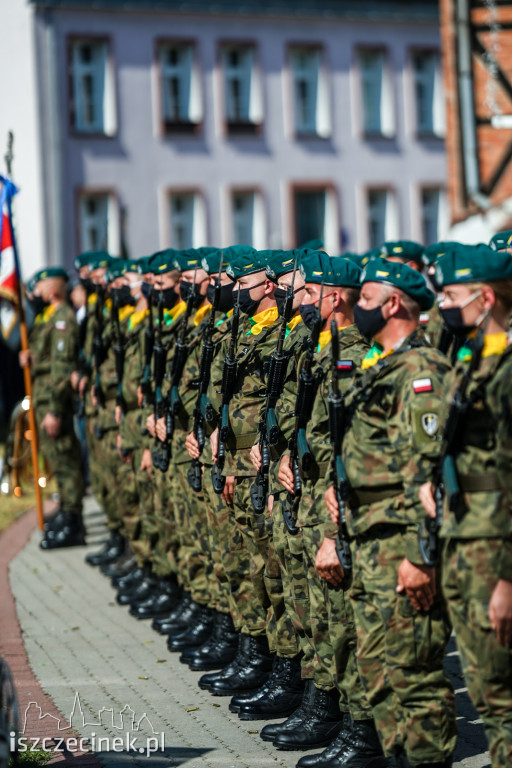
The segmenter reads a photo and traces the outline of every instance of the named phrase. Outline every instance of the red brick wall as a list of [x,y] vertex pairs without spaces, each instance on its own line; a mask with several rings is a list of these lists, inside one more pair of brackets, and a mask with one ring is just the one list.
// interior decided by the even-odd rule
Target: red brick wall
[[[477,124],[476,130],[481,193],[488,197],[492,206],[497,205],[512,196],[512,161],[509,161],[498,181],[492,185],[498,169],[508,152],[512,156],[512,128],[495,128],[489,123],[493,114],[512,115],[512,2],[504,5],[493,4],[495,9],[485,7],[484,3],[472,0],[470,16],[472,28],[478,42],[485,50],[492,50],[505,79],[510,81],[509,91],[485,67],[477,45],[473,45],[472,64],[475,109]],[[440,0],[440,16],[447,117],[447,135],[446,139],[448,186],[452,223],[457,223],[478,212],[476,204],[468,199],[464,178],[463,155],[458,92],[457,59],[456,0]],[[491,31],[478,29],[483,25],[495,25]]]

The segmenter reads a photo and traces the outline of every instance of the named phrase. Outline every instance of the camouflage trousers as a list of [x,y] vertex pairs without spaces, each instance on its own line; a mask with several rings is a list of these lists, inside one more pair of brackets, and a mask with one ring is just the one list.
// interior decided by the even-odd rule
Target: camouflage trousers
[[117,449],[117,429],[112,429],[104,433],[101,439],[97,440],[95,444],[96,456],[100,468],[100,486],[102,495],[99,501],[102,505],[107,517],[107,524],[110,530],[119,530],[123,528],[124,517],[130,518],[133,513],[133,509],[138,509],[139,501],[132,464],[123,463]]
[[60,505],[63,511],[81,516],[82,512],[82,501],[85,489],[82,467],[80,446],[74,430],[72,412],[65,412],[62,417],[60,435],[54,439],[50,438],[45,430],[40,427],[42,421],[48,412],[47,404],[37,405],[35,415],[38,428],[38,436],[41,451],[48,463],[51,471],[56,479],[60,500]]
[[285,494],[274,495],[272,536],[276,555],[279,561],[283,586],[283,594],[286,612],[295,632],[302,653],[301,668],[301,674],[304,679],[312,678],[314,667],[314,648],[310,640],[311,632],[309,627],[310,615],[309,594],[308,585],[304,569],[302,535],[301,530],[297,535],[293,536],[289,533],[283,520],[282,509],[282,501]]
[[[272,543],[272,519],[267,510],[260,514],[255,512],[250,495],[250,489],[255,477],[236,477],[234,500],[234,513],[236,523],[244,539],[250,558],[248,577],[253,587],[252,597],[244,615],[245,625],[250,635],[267,635],[270,649],[281,656],[288,657],[296,656],[298,649],[297,642],[292,622],[284,610],[283,589],[279,571],[279,563]],[[266,580],[265,573],[270,560],[271,564],[268,570]],[[276,604],[276,613],[273,612]]]
[[208,530],[209,552],[210,556],[207,565],[207,574],[209,586],[209,607],[217,612],[232,615],[235,626],[241,623],[240,616],[236,621],[234,617],[237,612],[236,602],[231,593],[230,584],[225,565],[228,558],[232,557],[232,548],[231,543],[233,536],[232,526],[234,522],[229,508],[220,495],[216,494],[213,489],[210,466],[203,466],[202,484]]
[[142,446],[135,449],[131,456],[136,488],[139,499],[139,504],[133,508],[131,514],[123,516],[123,528],[129,540],[139,568],[148,562],[151,548],[151,539],[142,528],[143,520],[152,513],[154,493],[152,479],[145,470],[140,469],[143,452]]
[[203,493],[196,493],[191,489],[187,477],[187,472],[191,464],[190,461],[182,463],[171,463],[169,474],[171,481],[171,495],[174,518],[179,545],[177,556],[179,582],[185,590],[190,592],[194,601],[202,605],[207,605],[209,601],[209,595],[206,563],[208,556],[208,530]]
[[501,541],[496,539],[452,540],[445,541],[442,562],[442,588],[456,636],[463,671],[470,696],[483,721],[485,731],[488,741],[493,768],[512,765],[512,651],[499,644],[490,623],[488,612],[490,599],[497,582],[497,565],[502,549]]
[[357,664],[384,751],[387,757],[404,750],[412,766],[441,762],[452,754],[455,747],[456,734],[454,693],[443,667],[443,658],[450,631],[445,605],[439,597],[428,612],[416,612],[407,597],[396,594],[398,568],[405,556],[407,535],[405,526],[386,525],[370,528],[368,535],[359,537],[351,545],[353,560],[353,581],[349,596],[353,604],[357,633]]
[[177,576],[179,571],[177,558],[179,546],[179,541],[176,523],[174,515],[174,506],[171,496],[171,482],[169,470],[165,473],[153,466],[151,472],[151,476],[153,487],[153,508],[144,511],[141,523],[141,537],[148,545],[148,558],[151,563],[153,573],[161,579],[173,574]]

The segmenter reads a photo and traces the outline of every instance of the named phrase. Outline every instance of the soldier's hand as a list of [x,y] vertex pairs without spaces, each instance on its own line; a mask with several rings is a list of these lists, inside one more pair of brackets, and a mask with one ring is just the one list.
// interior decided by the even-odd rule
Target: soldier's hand
[[143,403],[144,397],[142,389],[143,388],[139,385],[137,389],[137,397],[138,407],[141,408]]
[[78,387],[78,391],[81,398],[83,398],[84,397],[86,388],[88,383],[88,379],[86,376],[82,376],[79,381]]
[[501,578],[497,583],[492,594],[489,606],[489,618],[492,626],[496,634],[498,642],[506,648],[512,648],[512,582]]
[[199,459],[200,455],[198,444],[198,442],[193,432],[186,436],[185,446],[189,455],[193,459]]
[[425,510],[426,514],[430,517],[434,519],[436,516],[436,506],[434,496],[434,488],[433,484],[429,481],[429,482],[422,484],[419,489],[419,498]]
[[258,444],[253,445],[250,452],[250,458],[253,465],[258,472],[261,467],[261,454],[259,446],[259,442]]
[[317,553],[315,560],[315,567],[320,576],[333,586],[339,586],[343,580],[344,572],[336,552],[336,541],[325,537]]
[[75,392],[78,388],[78,387],[80,379],[80,373],[76,370],[71,373],[70,381],[71,385],[71,386]]
[[45,430],[51,439],[55,439],[59,436],[62,422],[61,418],[56,416],[49,412],[48,412],[43,419],[41,423],[41,428]]
[[140,470],[142,471],[146,470],[149,478],[151,478],[152,474],[152,460],[151,453],[150,449],[146,448],[143,453],[140,466]]
[[233,504],[234,491],[235,481],[235,476],[227,476],[225,486],[221,496],[228,506],[232,506]]
[[150,414],[152,415],[149,415],[146,421],[146,428],[149,433],[152,437],[155,437],[155,419],[154,414]]
[[339,525],[339,509],[335,490],[333,485],[325,491],[324,497],[326,504],[331,520],[335,525]]
[[122,408],[120,405],[116,405],[115,410],[115,420],[118,427],[121,423],[122,412]]
[[94,384],[91,389],[91,400],[94,407],[96,408],[98,404],[98,400],[96,394],[96,388]]
[[33,355],[30,349],[20,350],[18,354],[19,354],[19,364],[21,368],[29,367],[33,361]]
[[210,437],[210,442],[212,453],[213,459],[214,464],[217,462],[218,444],[219,431],[217,427],[212,433]]
[[291,467],[290,456],[286,454],[282,456],[279,467],[278,475],[278,479],[281,484],[289,493],[294,494],[295,490],[293,473]]
[[423,566],[414,565],[405,557],[398,568],[398,580],[396,590],[398,594],[406,593],[416,611],[428,611],[433,603],[436,591],[435,569],[422,565]]
[[270,516],[271,515],[272,517],[273,511],[274,501],[274,497],[273,495],[269,495],[267,501],[267,508]]
[[163,418],[158,419],[156,423],[156,435],[160,441],[164,442],[167,437],[167,432],[166,421],[165,417],[161,417]]

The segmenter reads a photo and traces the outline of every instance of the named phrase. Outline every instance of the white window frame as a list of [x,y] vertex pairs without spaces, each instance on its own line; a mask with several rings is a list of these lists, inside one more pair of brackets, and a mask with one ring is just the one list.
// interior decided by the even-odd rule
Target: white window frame
[[[120,226],[120,211],[117,196],[112,191],[90,190],[81,190],[79,194],[78,207],[79,229],[79,239],[80,251],[95,250],[106,250],[113,255],[119,254],[121,249]],[[98,211],[92,214],[86,210],[87,202],[94,199],[106,206],[106,221],[100,221],[105,218],[105,213]],[[95,227],[99,236],[95,243],[85,232],[87,227]]]
[[307,184],[294,185],[292,188],[292,197],[294,230],[293,237],[296,248],[303,244],[295,241],[297,240],[297,220],[296,197],[296,193],[318,193],[320,192],[324,194],[324,221],[323,232],[319,233],[319,237],[323,240],[327,253],[334,253],[338,252],[340,247],[339,240],[339,233],[340,229],[338,209],[338,198],[337,193],[332,184],[328,183],[311,184],[311,186]]
[[[73,105],[72,126],[76,132],[90,134],[102,134],[108,136],[114,136],[117,127],[116,120],[114,74],[109,55],[110,44],[108,38],[71,38],[70,43],[71,79],[71,101]],[[92,102],[93,116],[91,120],[87,120],[86,78],[92,83]],[[88,62],[81,61],[80,53],[86,45],[92,49],[92,60]]]
[[[260,191],[256,189],[239,188],[231,189],[230,196],[231,226],[231,241],[236,244],[249,245],[259,250],[265,249],[267,244],[266,229],[266,216],[264,200]],[[249,201],[251,210],[245,213],[250,219],[245,226],[250,232],[249,237],[240,239],[237,230],[237,213],[235,209],[235,204],[237,197]]]
[[[366,190],[366,228],[368,248],[378,247],[385,241],[398,239],[399,226],[398,219],[398,209],[396,195],[393,189],[389,187],[371,187]],[[382,224],[383,238],[378,242],[372,242],[371,229],[372,204],[370,198],[372,194],[376,194],[385,195],[385,205],[384,218]]]
[[[331,134],[331,128],[329,90],[328,80],[324,62],[324,53],[321,45],[312,45],[308,46],[292,45],[290,49],[290,74],[293,109],[293,131],[296,136],[316,136],[327,139]],[[301,118],[298,99],[298,91],[301,82],[309,91],[310,104],[308,117],[305,121]],[[304,62],[300,62],[301,57],[307,60]]]
[[[206,210],[203,196],[198,190],[192,189],[173,189],[168,191],[168,214],[170,238],[170,246],[177,249],[183,249],[191,247],[196,248],[202,247],[207,244],[206,229]],[[188,225],[189,233],[189,238],[185,243],[179,242],[176,236],[176,228],[178,218],[174,209],[175,200],[179,198],[185,199],[191,210],[188,214],[192,220]]]
[[[445,134],[445,104],[442,72],[440,54],[437,49],[416,49],[411,51],[411,71],[414,109],[414,122],[416,134],[420,136],[434,136],[442,138]],[[431,90],[430,105],[431,118],[429,126],[421,125],[418,119],[419,111],[418,95],[417,90],[418,80],[423,80],[425,86]],[[420,72],[417,68],[417,62],[421,57],[430,60],[431,74]]]
[[[256,48],[254,44],[232,43],[226,43],[221,45],[221,65],[223,81],[223,118],[228,130],[236,132],[237,128],[252,127],[256,128],[263,123],[263,105],[261,77],[256,60]],[[233,97],[233,86],[238,83],[239,90],[240,114],[237,119]],[[230,57],[234,51],[243,58],[236,66],[230,61]]]
[[[357,50],[357,64],[359,84],[359,98],[362,132],[364,136],[373,137],[393,138],[396,132],[394,88],[388,53],[386,49],[380,47],[362,46]],[[365,91],[367,87],[376,90],[375,119],[369,122],[366,118],[365,103]],[[373,57],[376,67],[373,72],[370,68],[365,67],[365,57]]]
[[[194,43],[186,41],[161,41],[158,46],[158,60],[160,71],[161,105],[163,123],[166,130],[170,130],[174,127],[178,128],[194,127],[201,123],[203,116],[200,76],[196,61],[196,47]],[[178,91],[182,92],[178,96],[178,114],[173,117],[170,113],[170,101],[172,97],[169,93],[171,79],[176,79],[178,83]],[[173,49],[178,53],[178,61],[174,64],[169,62],[169,54]]]

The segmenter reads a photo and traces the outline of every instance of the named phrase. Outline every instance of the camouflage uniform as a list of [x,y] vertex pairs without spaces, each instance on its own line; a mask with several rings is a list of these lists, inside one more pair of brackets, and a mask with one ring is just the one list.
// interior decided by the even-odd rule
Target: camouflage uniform
[[[29,345],[33,355],[33,362],[31,372],[33,383],[33,401],[41,449],[57,481],[61,509],[65,512],[81,516],[84,485],[81,463],[80,446],[73,427],[73,395],[70,381],[71,373],[76,370],[78,335],[78,328],[73,310],[66,303],[48,306],[37,316],[29,338]],[[54,440],[39,426],[48,412],[61,418],[60,434]]]
[[404,558],[422,565],[416,531],[424,516],[418,497],[418,486],[426,479],[429,462],[439,449],[437,440],[442,384],[448,368],[445,358],[427,345],[418,329],[370,368],[358,375],[353,391],[348,395],[349,423],[343,446],[343,458],[351,489],[347,519],[352,537],[353,581],[349,596],[353,603],[357,632],[357,664],[384,751],[387,757],[404,749],[412,765],[441,762],[453,754],[456,737],[454,694],[443,668],[443,656],[450,629],[444,605],[438,596],[428,612],[415,612],[407,596],[396,593],[398,567]]
[[[456,456],[456,466],[463,495],[456,513],[450,513],[446,508],[441,535],[445,540],[442,561],[442,587],[456,635],[463,671],[470,696],[482,719],[489,744],[492,764],[495,768],[512,764],[512,651],[499,644],[489,619],[489,602],[498,579],[512,580],[512,537],[510,483],[512,464],[512,400],[510,390],[512,374],[512,347],[508,346],[505,352],[488,354],[485,346],[478,371],[473,374],[468,394],[471,403],[460,437],[460,448]],[[460,362],[455,371],[455,383],[460,380],[467,362]]]

